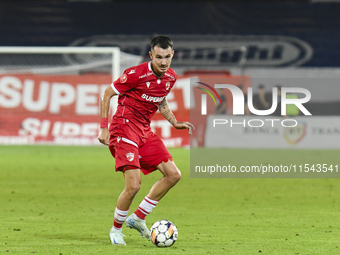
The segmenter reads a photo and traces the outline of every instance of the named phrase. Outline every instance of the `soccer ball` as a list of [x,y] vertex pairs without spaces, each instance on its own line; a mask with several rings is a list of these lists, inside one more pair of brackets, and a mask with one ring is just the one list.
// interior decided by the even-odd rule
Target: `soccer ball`
[[169,247],[173,245],[174,244],[178,237],[178,232],[176,226],[171,222],[167,220],[162,220],[155,222],[152,226],[150,230],[151,234],[151,239],[152,243],[158,247]]

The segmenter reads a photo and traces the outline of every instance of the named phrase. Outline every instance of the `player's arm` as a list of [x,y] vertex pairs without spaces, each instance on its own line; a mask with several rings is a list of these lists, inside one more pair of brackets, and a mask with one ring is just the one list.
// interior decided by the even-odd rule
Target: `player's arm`
[[191,123],[187,122],[178,122],[175,117],[170,108],[166,99],[165,97],[164,100],[160,103],[159,108],[160,113],[162,114],[164,118],[170,122],[176,129],[188,129],[190,136],[192,133],[192,129],[194,129],[194,127]]
[[101,124],[101,128],[100,132],[98,136],[98,139],[101,143],[105,145],[109,145],[110,134],[108,128],[108,117],[110,105],[110,101],[112,97],[112,96],[117,95],[110,85],[108,86],[101,97],[100,102],[100,106]]

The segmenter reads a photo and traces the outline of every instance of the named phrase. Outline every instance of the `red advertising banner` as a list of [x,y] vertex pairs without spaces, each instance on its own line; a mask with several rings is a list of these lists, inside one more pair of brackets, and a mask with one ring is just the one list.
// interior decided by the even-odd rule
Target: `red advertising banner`
[[[52,144],[66,144],[89,145],[99,144],[97,137],[99,130],[99,97],[111,82],[111,75],[89,74],[82,75],[64,75],[60,76],[34,75],[0,75],[0,144],[33,144],[37,143]],[[189,145],[189,136],[186,131],[174,129],[159,113],[155,113],[151,126],[155,133],[161,137],[167,146],[174,147]],[[189,94],[184,94],[183,81],[181,86],[173,90],[168,97],[169,104],[177,118],[182,121],[189,120],[189,112],[190,106],[185,104],[184,101],[189,101]]]
[[[0,144],[40,144],[87,145],[99,145],[97,138],[99,130],[99,104],[100,96],[111,82],[111,76],[102,74],[84,74],[82,75],[0,75]],[[199,91],[194,90],[190,81],[191,75],[179,77],[174,87],[167,97],[169,105],[178,121],[190,121],[190,95],[197,96]],[[164,142],[167,147],[181,147],[190,145],[190,136],[186,130],[177,130],[168,123],[158,111],[152,119],[151,128]],[[205,81],[204,77],[200,78],[195,77],[199,80]],[[204,130],[200,131],[201,136],[204,136]],[[232,101],[227,99],[228,106]],[[112,110],[116,104],[112,102]],[[208,109],[212,102],[208,102]],[[200,124],[195,122],[199,128]],[[202,142],[202,137],[198,138]]]
[[69,75],[57,76],[35,75],[4,75],[0,77],[0,144],[46,143],[65,144],[94,144],[98,129],[99,97],[107,86],[111,83],[111,75]]

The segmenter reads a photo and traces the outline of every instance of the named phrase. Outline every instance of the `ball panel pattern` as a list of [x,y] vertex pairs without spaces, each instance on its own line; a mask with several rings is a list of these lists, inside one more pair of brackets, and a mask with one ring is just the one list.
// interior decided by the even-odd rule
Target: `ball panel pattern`
[[169,247],[173,245],[177,239],[178,237],[178,232],[176,226],[171,222],[167,220],[161,220],[156,222],[152,225],[152,226],[150,230],[151,232],[151,241],[158,247]]

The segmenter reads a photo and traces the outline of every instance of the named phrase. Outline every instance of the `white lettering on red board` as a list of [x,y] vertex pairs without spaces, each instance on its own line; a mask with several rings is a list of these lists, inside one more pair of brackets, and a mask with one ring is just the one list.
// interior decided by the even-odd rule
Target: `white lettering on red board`
[[[100,85],[96,84],[82,84],[72,85],[66,82],[54,82],[42,81],[38,83],[32,79],[25,79],[22,81],[18,78],[14,76],[4,76],[0,78],[0,107],[7,108],[16,108],[22,105],[28,112],[41,112],[46,110],[50,113],[55,114],[61,113],[63,106],[69,106],[75,103],[75,114],[80,115],[95,115],[99,114],[99,103],[100,97],[109,84],[104,84]],[[190,78],[186,78],[182,79],[178,79],[174,88],[182,90],[183,100],[184,109],[190,109],[190,92],[192,89],[190,85]],[[178,99],[175,98],[175,93],[171,92],[166,96],[170,107],[174,112],[178,110]],[[112,108],[113,110],[117,104],[113,99]]]
[[27,135],[47,137],[50,133],[53,136],[80,136],[93,137],[98,135],[99,129],[99,124],[95,122],[93,123],[85,123],[65,122],[61,122],[57,121],[53,123],[49,120],[41,120],[34,118],[26,118],[22,123],[19,131],[19,135]]
[[[27,111],[34,112],[39,112],[47,110],[49,113],[58,114],[61,112],[61,107],[75,104],[75,113],[78,115],[95,115],[99,114],[99,100],[100,96],[107,86],[110,86],[107,84],[100,85],[94,84],[78,84],[74,86],[68,83],[41,81],[39,85],[33,79],[26,79],[22,82],[19,78],[12,76],[4,76],[0,78],[0,107],[7,108],[16,108],[22,105]],[[37,89],[37,98],[34,100],[34,93]]]

